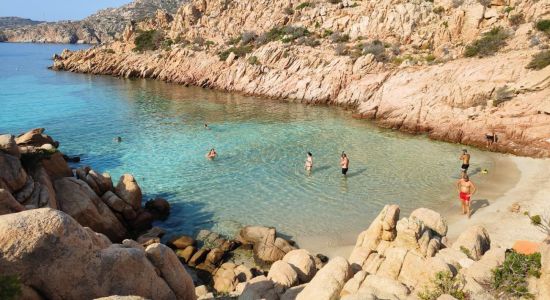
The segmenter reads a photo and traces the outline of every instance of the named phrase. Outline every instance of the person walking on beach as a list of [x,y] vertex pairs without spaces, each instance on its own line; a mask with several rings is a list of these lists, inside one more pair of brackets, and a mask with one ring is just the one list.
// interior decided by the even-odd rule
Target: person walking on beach
[[470,208],[471,197],[477,190],[477,188],[473,182],[469,180],[469,176],[467,174],[463,174],[462,178],[457,182],[456,186],[459,194],[459,198],[461,202],[462,206],[462,210],[463,214],[467,214],[469,219],[471,215]]
[[313,165],[313,161],[312,154],[311,152],[307,152],[307,156],[305,164],[305,170],[309,172],[311,172]]
[[461,167],[463,175],[466,175],[469,167],[470,161],[470,155],[467,151],[467,149],[463,149],[463,152],[459,159],[462,161],[462,165]]
[[206,156],[207,159],[212,160],[216,158],[217,157],[217,153],[213,147]]
[[347,174],[349,166],[349,159],[345,153],[343,152],[342,151],[340,163],[342,170],[342,174],[345,175]]

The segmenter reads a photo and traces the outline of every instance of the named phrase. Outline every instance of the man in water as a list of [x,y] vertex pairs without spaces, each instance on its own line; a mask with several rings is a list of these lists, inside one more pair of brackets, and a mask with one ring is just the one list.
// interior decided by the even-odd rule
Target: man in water
[[305,164],[305,169],[309,172],[311,172],[313,165],[312,153],[311,152],[307,152],[307,156]]
[[211,128],[209,128],[207,123],[205,123],[204,126],[205,129],[209,130]]
[[207,159],[212,160],[216,158],[217,157],[217,153],[213,147],[206,156]]
[[349,160],[347,156],[343,151],[342,153],[340,163],[342,170],[342,174],[345,175],[347,174],[349,166]]
[[464,150],[463,148],[463,152],[459,159],[462,160],[462,165],[461,167],[463,175],[467,174],[470,162],[470,155],[465,148]]
[[459,193],[459,198],[461,202],[463,214],[467,214],[469,219],[470,217],[470,203],[471,197],[477,190],[477,189],[474,183],[470,181],[468,175],[464,174],[461,179],[457,182],[457,189]]

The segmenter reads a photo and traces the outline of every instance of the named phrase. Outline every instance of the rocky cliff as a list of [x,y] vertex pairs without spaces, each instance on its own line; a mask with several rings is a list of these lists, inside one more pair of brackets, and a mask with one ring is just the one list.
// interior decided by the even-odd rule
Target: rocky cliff
[[231,1],[197,0],[183,5],[174,16],[159,11],[155,18],[127,27],[122,40],[79,52],[66,52],[56,57],[53,68],[59,70],[130,77],[140,77],[310,103],[325,103],[354,107],[357,111],[356,117],[373,119],[382,126],[415,133],[427,133],[431,138],[479,146],[486,146],[486,133],[496,133],[499,139],[492,150],[539,157],[550,157],[550,68],[526,69],[534,54],[543,53],[549,42],[548,33],[537,29],[536,22],[549,17],[550,11],[548,1],[517,1],[513,3],[504,0],[482,1],[473,0],[457,1],[440,0],[430,1],[299,1],[266,0],[260,1]]
[[34,24],[23,23],[19,22],[18,25],[5,28],[0,33],[0,41],[15,42],[58,43],[82,43],[95,44],[110,41],[120,36],[126,25],[133,21],[141,21],[152,16],[159,9],[174,13],[184,0],[136,0],[118,8],[111,8],[102,10],[80,21],[65,21]]

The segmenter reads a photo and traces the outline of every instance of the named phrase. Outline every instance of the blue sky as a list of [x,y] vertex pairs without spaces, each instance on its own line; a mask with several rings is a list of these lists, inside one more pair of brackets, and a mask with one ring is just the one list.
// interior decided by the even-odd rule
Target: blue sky
[[78,20],[84,18],[102,8],[117,7],[123,4],[131,2],[131,0],[0,0],[0,16],[15,16],[34,19],[33,20],[53,21],[64,20]]

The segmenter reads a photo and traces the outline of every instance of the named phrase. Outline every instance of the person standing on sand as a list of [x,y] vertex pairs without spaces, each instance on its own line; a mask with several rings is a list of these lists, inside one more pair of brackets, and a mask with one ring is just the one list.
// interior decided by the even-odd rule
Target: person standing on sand
[[206,156],[207,159],[212,160],[217,157],[217,153],[213,147]]
[[463,152],[459,159],[462,161],[462,165],[461,167],[463,175],[466,175],[469,167],[470,161],[470,155],[467,151],[467,149],[463,149]]
[[463,214],[467,214],[469,219],[471,215],[470,206],[471,196],[478,190],[474,183],[470,181],[468,175],[464,174],[461,179],[457,182],[456,186],[459,193],[459,198],[461,202],[462,206],[462,210]]
[[345,153],[343,152],[342,151],[340,163],[342,170],[342,174],[345,175],[347,174],[349,167],[349,159]]
[[305,170],[308,170],[306,171],[311,172],[313,165],[313,161],[312,154],[311,152],[307,152],[307,156],[305,164]]

